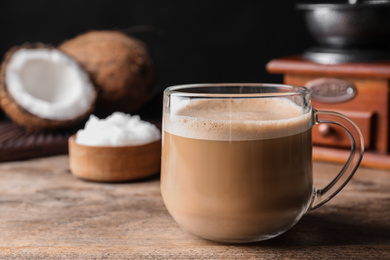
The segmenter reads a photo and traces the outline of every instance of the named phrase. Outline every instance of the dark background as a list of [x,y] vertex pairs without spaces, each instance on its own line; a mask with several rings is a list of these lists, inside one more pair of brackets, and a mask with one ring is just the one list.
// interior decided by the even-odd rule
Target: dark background
[[118,29],[123,30],[144,41],[156,66],[157,76],[155,87],[159,93],[168,85],[190,83],[223,82],[282,82],[282,76],[268,74],[265,69],[266,63],[272,59],[302,52],[314,44],[304,25],[302,13],[294,8],[297,2],[289,0],[256,1],[246,0],[237,1],[195,0],[168,1],[158,0],[99,0],[93,1],[71,0],[62,1],[46,0],[1,0],[0,5],[0,29],[1,33],[0,50],[2,57],[10,47],[27,42],[42,42],[55,45],[86,31],[94,29]]

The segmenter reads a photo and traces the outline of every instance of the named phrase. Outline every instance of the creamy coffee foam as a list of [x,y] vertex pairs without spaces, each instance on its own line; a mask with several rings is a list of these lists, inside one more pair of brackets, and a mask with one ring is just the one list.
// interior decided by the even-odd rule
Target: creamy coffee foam
[[311,113],[303,113],[302,108],[288,99],[282,98],[243,99],[211,99],[191,100],[191,103],[185,100],[180,102],[175,102],[176,106],[171,108],[172,114],[168,113],[164,113],[164,130],[172,134],[185,137],[208,140],[255,140],[270,139],[288,136],[300,133],[308,130],[311,126]]

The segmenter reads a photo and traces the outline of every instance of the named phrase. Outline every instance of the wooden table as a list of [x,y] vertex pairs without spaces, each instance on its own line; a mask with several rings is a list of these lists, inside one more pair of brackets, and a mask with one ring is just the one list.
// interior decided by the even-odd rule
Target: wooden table
[[[226,245],[203,240],[182,231],[169,215],[160,196],[159,176],[140,181],[116,184],[86,182],[76,178],[70,174],[67,155],[63,155],[25,161],[4,163],[0,164],[0,259],[46,258],[65,259],[205,259],[379,259],[390,259],[390,172],[385,170],[361,168],[342,192],[326,205],[305,215],[297,225],[285,234],[271,240],[245,245]],[[316,162],[314,166],[316,171],[315,177],[319,186],[328,182],[340,165]]]

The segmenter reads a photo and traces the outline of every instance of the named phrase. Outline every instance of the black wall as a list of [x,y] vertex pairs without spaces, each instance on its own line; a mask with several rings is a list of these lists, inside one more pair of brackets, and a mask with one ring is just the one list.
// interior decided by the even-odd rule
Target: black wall
[[156,65],[157,73],[156,89],[160,90],[172,84],[213,82],[281,82],[281,76],[268,74],[265,69],[265,65],[270,59],[301,52],[313,44],[304,26],[302,14],[294,7],[296,2],[289,0],[256,1],[246,0],[239,1],[193,0],[170,1],[158,0],[98,0],[94,1],[72,0],[61,1],[49,0],[1,0],[0,5],[0,29],[1,33],[0,50],[2,56],[10,47],[27,42],[43,42],[56,45],[83,32],[93,29],[122,29],[145,42]]

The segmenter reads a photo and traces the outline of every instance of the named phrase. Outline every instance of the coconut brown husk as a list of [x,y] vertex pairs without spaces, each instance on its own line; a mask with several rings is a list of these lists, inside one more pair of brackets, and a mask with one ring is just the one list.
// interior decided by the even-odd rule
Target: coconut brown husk
[[75,134],[69,138],[69,161],[72,174],[82,179],[103,182],[117,182],[134,180],[151,176],[160,172],[161,156],[161,140],[141,145],[131,146],[108,147],[100,146],[89,146],[77,144]]
[[[21,49],[41,49],[43,48],[52,49],[55,47],[42,43],[26,43],[19,46],[12,47],[5,55],[2,63],[0,69],[0,105],[5,114],[14,122],[19,125],[24,127],[29,130],[35,131],[44,130],[52,130],[62,128],[69,128],[79,123],[84,120],[94,111],[95,100],[90,109],[81,115],[80,115],[75,118],[67,120],[54,120],[42,118],[32,114],[22,107],[16,102],[12,96],[8,91],[6,83],[5,77],[7,66],[10,60],[15,52]],[[94,99],[96,100],[97,93]]]
[[152,90],[155,78],[154,65],[143,42],[118,31],[104,30],[106,31],[90,31],[62,43],[58,48],[73,57],[84,66],[99,89],[97,105],[97,111],[107,114],[117,111],[131,113],[141,108],[152,96]]

